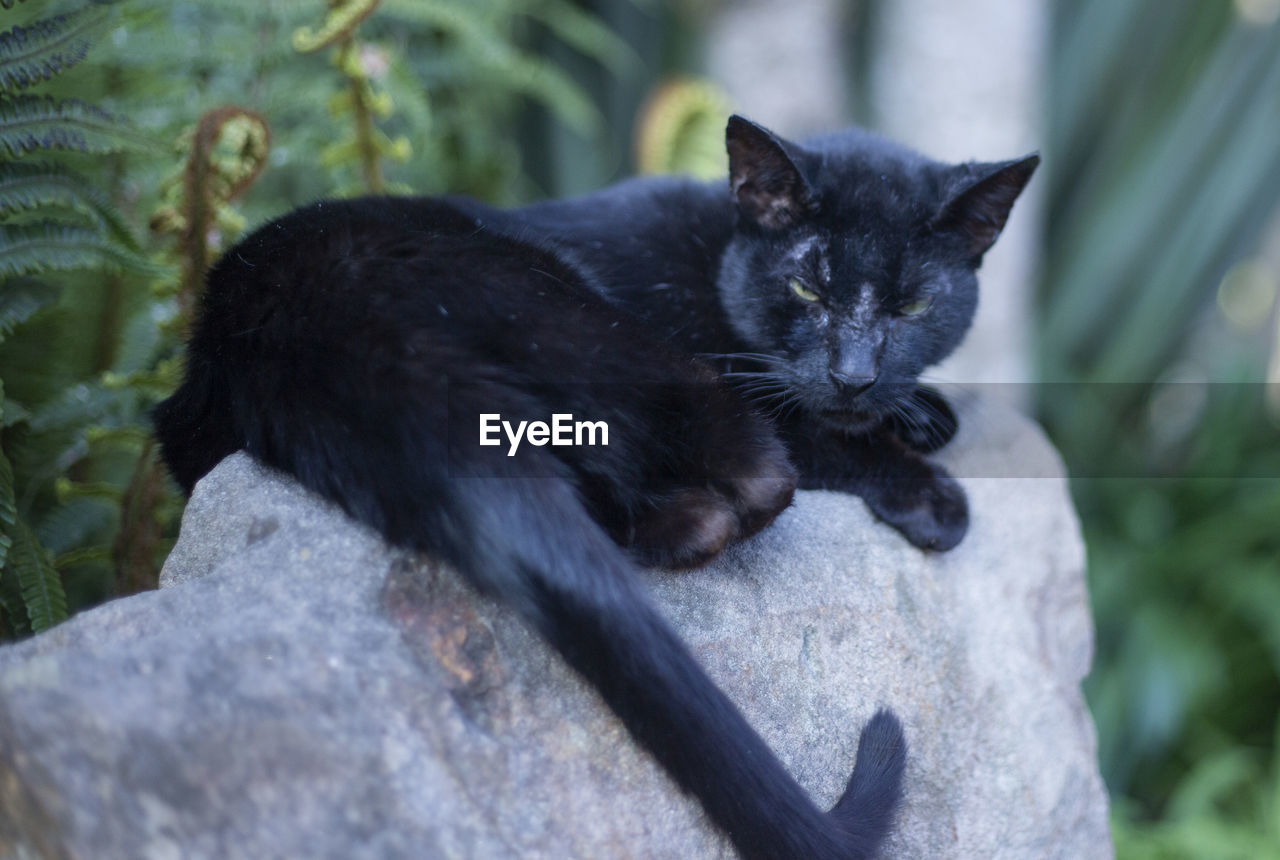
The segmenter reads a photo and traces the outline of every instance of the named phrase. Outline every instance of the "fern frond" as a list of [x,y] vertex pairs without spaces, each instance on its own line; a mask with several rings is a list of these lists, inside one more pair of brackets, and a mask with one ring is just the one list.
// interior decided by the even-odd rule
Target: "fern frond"
[[108,235],[130,251],[140,254],[141,249],[133,233],[105,194],[95,188],[78,175],[60,165],[18,162],[0,163],[0,219],[22,211],[28,211],[47,206],[63,206],[86,214],[104,228]]
[[724,176],[728,168],[724,145],[724,126],[731,109],[731,101],[726,93],[710,81],[692,78],[678,78],[665,83],[652,94],[641,109],[636,131],[636,152],[640,172],[646,174],[685,173],[708,180]]
[[21,592],[16,581],[6,575],[7,560],[13,544],[12,535],[16,527],[17,520],[12,466],[7,457],[0,449],[0,607],[9,623],[19,634],[28,629]]
[[597,16],[568,0],[523,0],[520,10],[523,14],[540,22],[559,39],[582,54],[596,60],[616,74],[632,73],[643,66],[643,61],[634,49]]
[[0,226],[0,277],[11,277],[55,270],[91,269],[126,270],[153,274],[157,269],[150,261],[119,246],[95,230],[49,223]]
[[455,38],[465,47],[474,62],[486,71],[494,73],[504,86],[540,101],[570,127],[584,133],[593,133],[603,123],[599,112],[582,88],[554,64],[519,50],[497,32],[483,15],[468,7],[438,0],[420,3],[413,0],[385,0],[388,14],[416,23],[434,27]]
[[17,627],[25,627],[27,621],[34,632],[46,629],[66,617],[66,602],[60,578],[47,552],[41,547],[28,526],[18,516],[14,488],[14,472],[8,457],[0,449],[0,580],[0,602],[11,624]]
[[53,626],[67,617],[66,598],[61,579],[47,550],[40,545],[30,528],[21,519],[17,519],[11,533],[12,544],[9,548],[2,576],[16,579],[32,631],[38,633]]
[[78,547],[87,545],[109,527],[116,512],[111,505],[99,499],[87,498],[75,498],[54,508],[35,524],[35,532],[40,542],[54,554],[56,566],[62,569],[61,558]]
[[114,446],[135,448],[140,447],[151,438],[151,432],[148,428],[138,425],[108,426],[95,425],[85,428],[85,439],[92,446]]
[[55,568],[61,572],[70,567],[91,562],[108,563],[112,561],[112,546],[105,544],[94,545],[81,547],[56,556],[54,562]]
[[353,33],[360,23],[375,11],[381,0],[341,0],[332,4],[320,29],[314,30],[308,26],[301,27],[292,34],[292,46],[300,53],[312,53],[334,44]]
[[31,429],[35,433],[44,433],[48,431],[71,430],[93,424],[109,424],[113,411],[118,405],[123,392],[105,389],[101,384],[80,382],[70,385],[53,397],[33,408],[30,420]]
[[21,403],[11,399],[6,399],[0,412],[0,429],[6,429],[29,419],[31,414]]
[[104,110],[75,99],[56,100],[47,96],[20,95],[16,96],[0,96],[0,145],[13,157],[20,157],[28,152],[44,149],[72,150],[89,153],[115,152],[133,148],[152,150],[156,144],[148,137],[124,124],[122,120]]
[[12,535],[17,523],[17,517],[13,469],[8,457],[0,449],[0,571],[5,567],[8,554],[12,546]]
[[171,358],[158,363],[153,370],[145,370],[126,373],[105,372],[102,377],[102,385],[105,390],[128,390],[157,399],[162,399],[171,395],[181,382],[182,361]]
[[41,309],[56,299],[57,291],[48,285],[29,278],[6,282],[0,296],[0,344],[19,325],[23,323]]
[[61,477],[55,480],[55,492],[60,503],[66,504],[74,500],[83,499],[94,499],[108,502],[117,507],[121,500],[123,492],[122,488],[113,483],[106,481],[78,482],[65,477]]
[[109,10],[101,6],[89,6],[76,11],[36,21],[30,27],[16,27],[0,35],[0,88],[7,90],[23,88],[39,81],[49,79],[79,62],[84,58],[96,32],[109,17]]
[[566,73],[550,62],[538,57],[512,51],[505,64],[496,67],[505,75],[509,75],[516,90],[542,103],[571,128],[583,134],[593,134],[601,127],[603,120],[597,108],[580,86]]

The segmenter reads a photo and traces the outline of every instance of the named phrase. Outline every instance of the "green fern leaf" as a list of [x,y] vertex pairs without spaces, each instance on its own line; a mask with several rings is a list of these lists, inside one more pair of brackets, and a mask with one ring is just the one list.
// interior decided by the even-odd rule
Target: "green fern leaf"
[[119,516],[119,509],[99,499],[78,498],[59,505],[35,523],[36,537],[54,556],[54,565],[61,569],[60,559],[62,554],[68,553],[77,548],[101,539],[101,535],[110,530],[114,518]]
[[113,544],[99,544],[80,547],[57,556],[54,563],[57,570],[62,571],[74,566],[89,563],[110,563],[113,559]]
[[311,53],[334,44],[343,38],[351,35],[360,24],[375,11],[380,0],[345,0],[345,2],[331,3],[324,22],[317,30],[307,26],[301,27],[292,34],[292,46],[300,53]]
[[107,19],[110,12],[101,6],[90,6],[74,12],[37,21],[28,27],[16,27],[0,35],[0,88],[5,90],[20,89],[42,80],[47,80],[79,62],[84,58],[96,32]]
[[20,162],[0,163],[0,218],[46,206],[61,206],[88,214],[117,242],[134,253],[141,253],[141,249],[134,235],[107,196],[74,173],[58,165]]
[[66,597],[60,577],[48,551],[41,546],[26,523],[18,518],[11,533],[12,543],[8,550],[5,567],[1,576],[16,578],[32,631],[38,633],[55,625],[67,617]]
[[[23,421],[29,420],[31,413],[20,403],[6,397],[4,390],[3,380],[0,378],[0,431]],[[0,523],[4,518],[0,516]],[[0,567],[3,563],[0,558]]]
[[123,392],[118,390],[110,390],[95,382],[91,383],[80,382],[71,385],[33,409],[29,421],[32,432],[40,434],[50,432],[67,431],[78,432],[82,428],[94,424],[109,424],[120,405]]
[[36,632],[46,629],[67,616],[66,601],[61,580],[53,564],[52,557],[39,545],[29,527],[17,515],[12,464],[0,450],[0,603],[11,626],[21,632],[29,628]]
[[20,589],[17,582],[6,575],[6,567],[9,554],[13,544],[12,534],[15,529],[17,522],[12,466],[7,457],[0,450],[0,605],[10,626],[20,634],[28,629],[27,618]]
[[29,419],[31,415],[30,411],[18,402],[11,399],[4,402],[3,414],[0,418],[0,429],[6,429]]
[[35,526],[35,532],[41,543],[55,555],[55,565],[62,569],[61,557],[79,547],[87,545],[109,528],[112,520],[120,511],[99,499],[87,498],[74,498],[45,514]]
[[526,15],[539,21],[561,40],[584,55],[594,59],[616,74],[626,74],[635,72],[643,67],[643,61],[633,48],[597,16],[568,0],[523,0],[518,7]]
[[58,292],[49,285],[27,278],[6,282],[0,296],[0,344],[19,325],[23,323],[41,309],[55,300]]
[[38,223],[26,225],[0,226],[0,277],[18,276],[53,270],[104,269],[115,271],[127,270],[154,274],[157,269],[150,261],[119,246],[95,230],[50,223]]
[[136,148],[151,150],[157,148],[154,141],[126,125],[118,118],[106,111],[75,99],[56,100],[47,96],[20,95],[16,96],[0,96],[0,144],[13,157],[20,157],[28,152],[44,149],[72,150],[89,153],[104,153]]
[[599,111],[581,87],[568,75],[555,65],[536,56],[513,52],[498,68],[511,77],[516,90],[541,102],[571,128],[585,135],[593,134],[599,129],[603,121]]
[[[54,565],[52,557],[40,544],[27,524],[19,518],[15,499],[13,469],[8,457],[0,449],[0,605],[11,625],[21,631],[29,627],[34,633],[46,629],[67,617],[66,599],[61,579]],[[3,389],[0,385],[0,405],[4,402]]]
[[493,73],[502,84],[542,103],[570,127],[584,134],[594,133],[602,123],[602,117],[584,90],[558,67],[536,56],[522,52],[495,30],[491,22],[471,7],[438,0],[423,3],[412,0],[387,0],[384,7],[389,15],[419,24],[434,27],[456,38],[467,51],[471,60],[482,70]]
[[[0,571],[4,568],[8,554],[12,546],[12,535],[17,522],[17,517],[12,464],[0,449]],[[0,403],[3,397],[0,392]]]

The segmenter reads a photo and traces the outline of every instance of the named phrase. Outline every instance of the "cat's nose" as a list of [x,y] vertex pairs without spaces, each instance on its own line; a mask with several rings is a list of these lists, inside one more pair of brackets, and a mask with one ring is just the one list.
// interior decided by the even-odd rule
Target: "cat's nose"
[[856,396],[866,391],[874,385],[879,377],[873,376],[850,375],[831,369],[829,374],[833,384],[842,395],[849,396]]

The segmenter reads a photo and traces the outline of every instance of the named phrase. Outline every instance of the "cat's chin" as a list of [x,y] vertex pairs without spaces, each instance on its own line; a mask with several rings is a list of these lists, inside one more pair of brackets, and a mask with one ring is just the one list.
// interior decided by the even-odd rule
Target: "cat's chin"
[[859,434],[869,432],[884,422],[884,414],[865,410],[851,409],[824,409],[814,413],[823,426],[850,434]]

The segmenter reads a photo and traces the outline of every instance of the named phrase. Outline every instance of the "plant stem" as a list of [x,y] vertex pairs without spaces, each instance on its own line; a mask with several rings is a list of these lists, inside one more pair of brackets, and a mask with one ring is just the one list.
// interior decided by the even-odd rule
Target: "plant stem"
[[385,189],[380,156],[375,137],[375,129],[372,111],[367,99],[368,91],[367,81],[362,71],[358,74],[352,74],[350,63],[359,60],[353,56],[357,48],[354,35],[349,33],[342,38],[339,57],[340,67],[347,76],[356,124],[356,136],[365,184],[371,192],[382,193]]
[[158,583],[157,549],[162,541],[162,531],[156,517],[156,511],[164,497],[164,470],[155,454],[154,441],[148,440],[144,445],[131,480],[121,500],[121,525],[112,553],[116,573],[115,596],[124,596],[156,588]]

